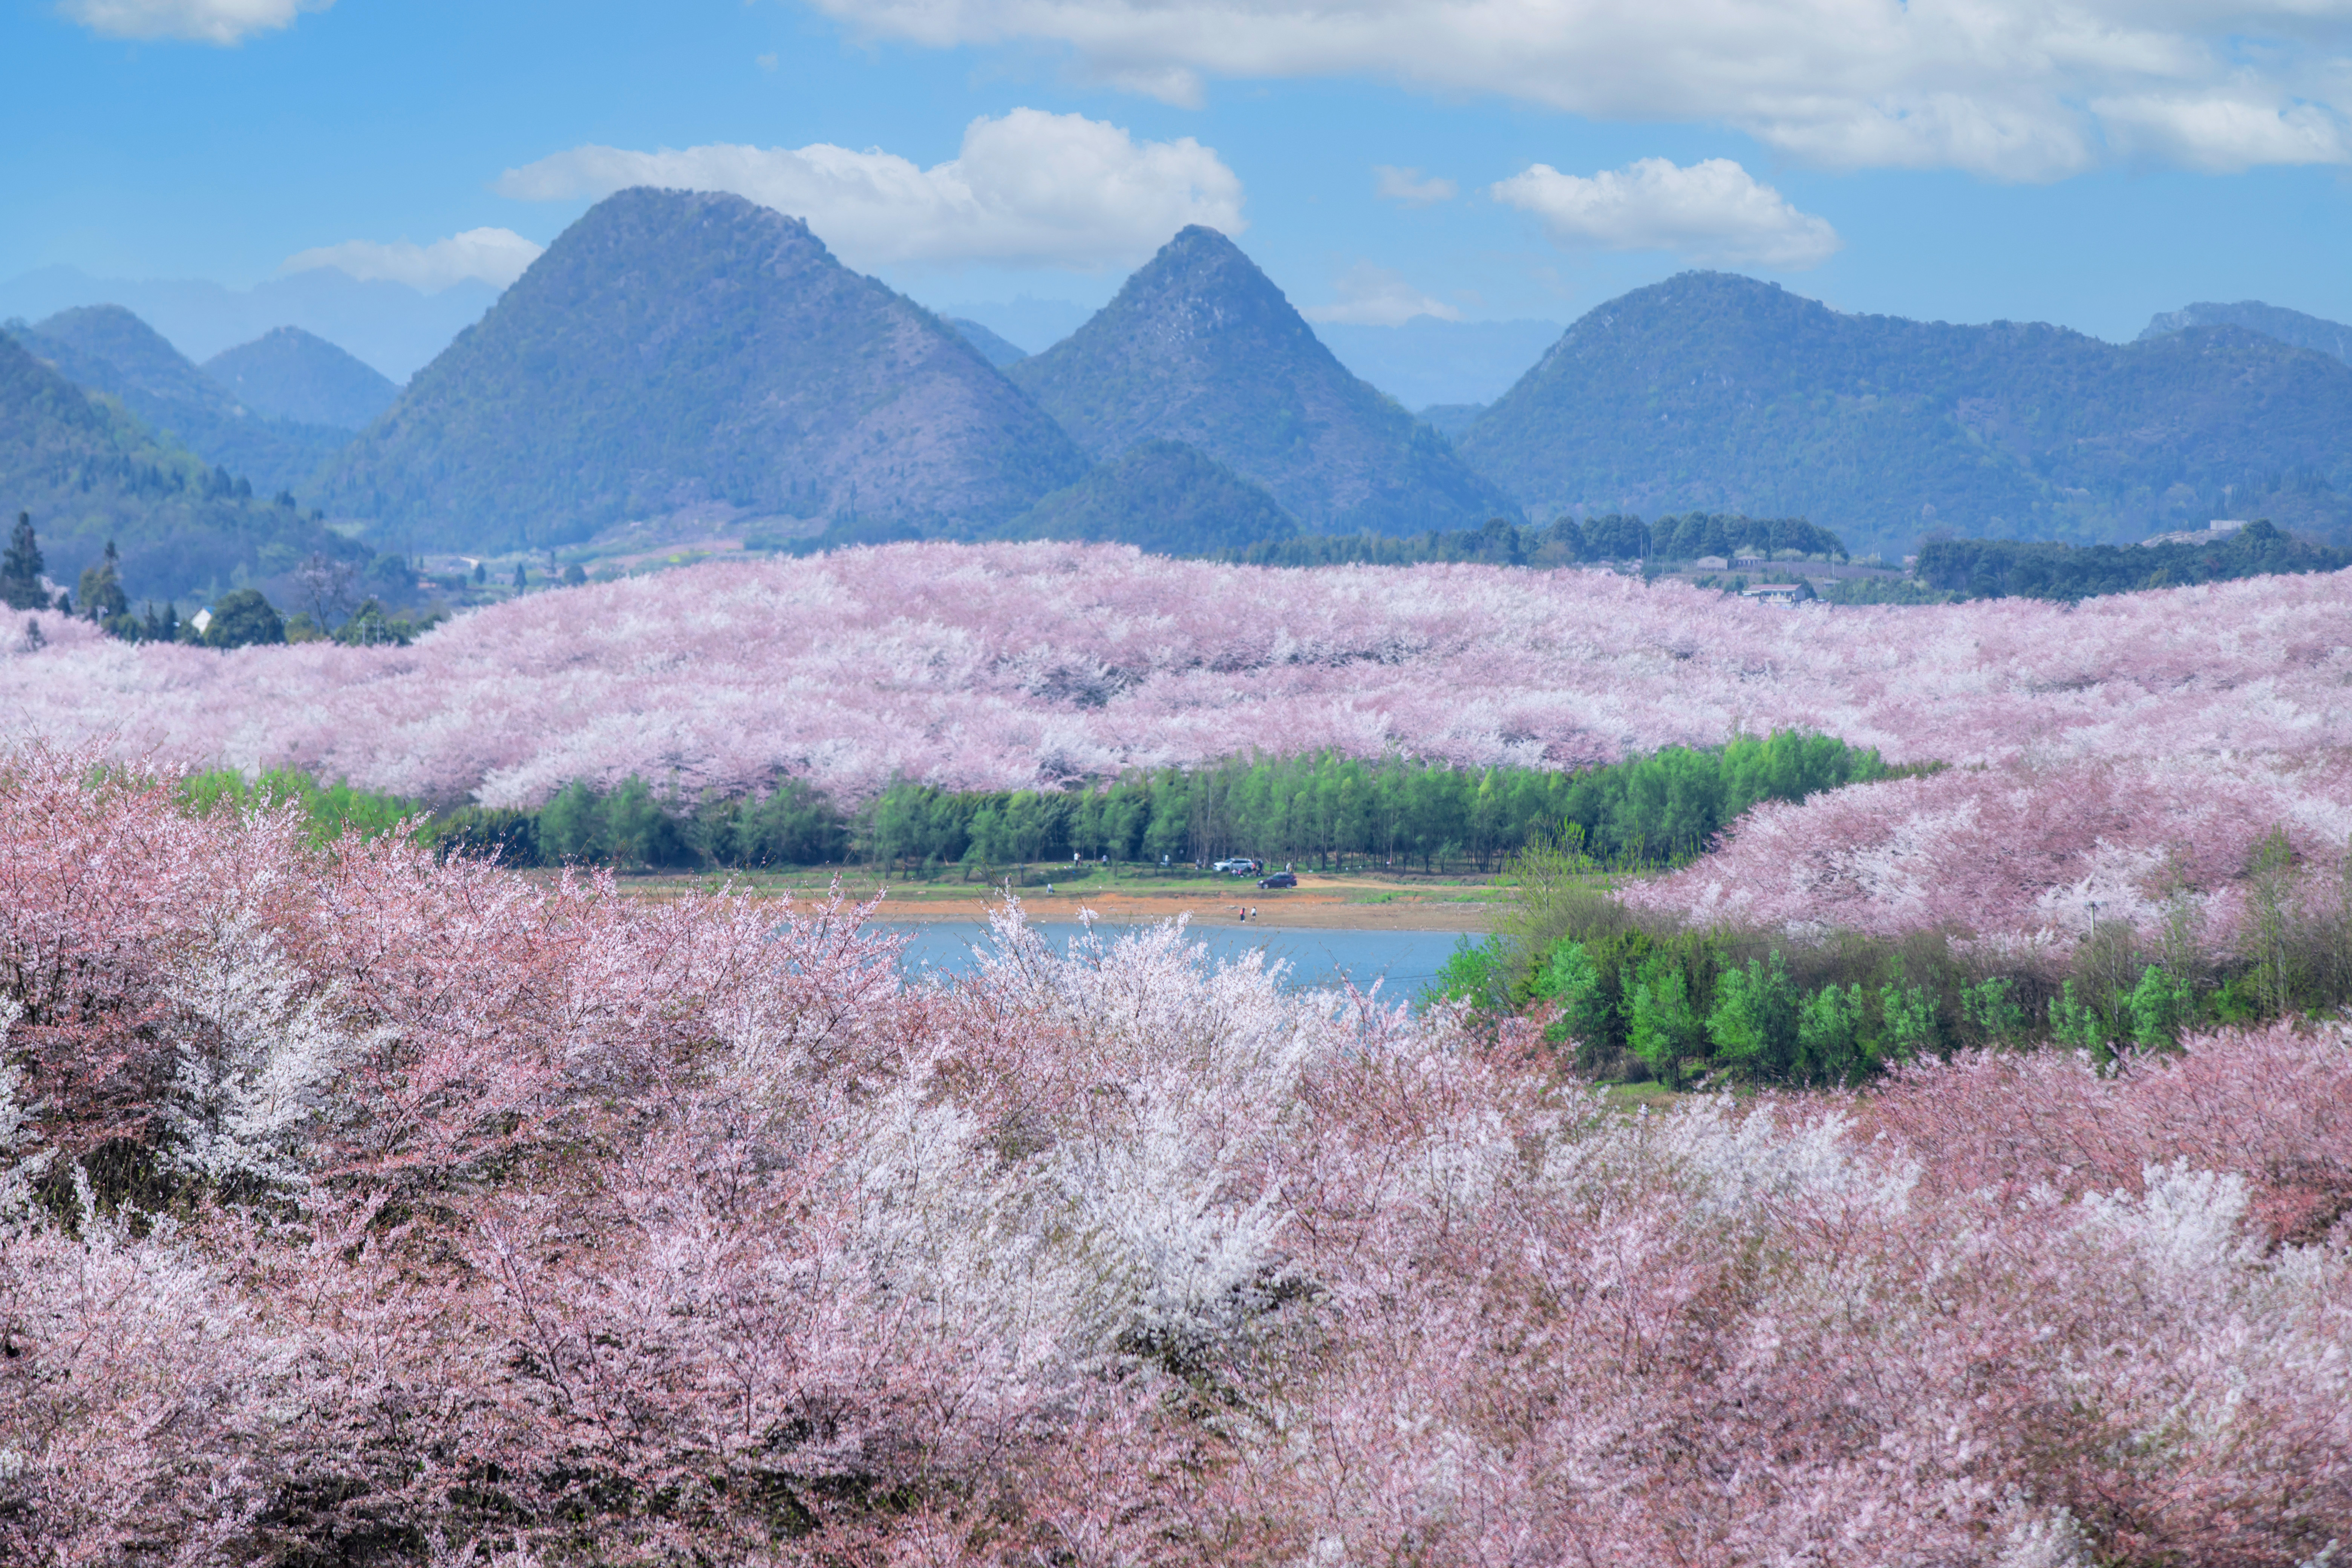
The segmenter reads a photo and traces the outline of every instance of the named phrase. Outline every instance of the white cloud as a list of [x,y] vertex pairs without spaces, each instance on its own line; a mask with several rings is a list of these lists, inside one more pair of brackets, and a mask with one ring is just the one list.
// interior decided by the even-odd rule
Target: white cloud
[[1435,177],[1423,179],[1417,168],[1375,164],[1375,193],[1379,197],[1417,206],[1425,206],[1453,199],[1458,192],[1454,181]]
[[1737,162],[1713,158],[1685,168],[1662,158],[1651,158],[1587,178],[1564,174],[1540,163],[1490,188],[1494,198],[1537,216],[1559,244],[1620,250],[1670,249],[1700,260],[1795,269],[1819,265],[1843,246],[1829,222],[1797,209],[1770,186],[1759,184]]
[[328,9],[333,0],[61,0],[58,9],[68,19],[105,36],[140,39],[182,39],[225,46],[236,44],[249,34],[289,27],[300,12]]
[[339,269],[358,279],[397,281],[427,292],[439,291],[463,280],[478,279],[502,288],[517,279],[541,253],[542,247],[506,228],[481,227],[423,246],[404,240],[389,243],[357,240],[300,251],[281,264],[281,272],[297,272],[325,268]]
[[1085,118],[1017,108],[1000,119],[980,118],[968,125],[958,158],[924,169],[897,154],[817,143],[798,150],[721,144],[647,153],[585,145],[508,172],[497,184],[500,193],[527,199],[590,198],[637,184],[730,192],[803,219],[846,263],[866,268],[895,263],[1041,265],[1089,268],[1139,260],[1189,223],[1238,235],[1244,228],[1242,183],[1213,152],[1191,138],[1139,143],[1119,127]]
[[2352,160],[2345,111],[2352,103],[2352,0],[814,0],[859,33],[935,47],[1044,40],[1068,46],[1101,80],[1176,103],[1198,102],[1203,78],[1375,76],[1446,94],[1493,93],[1602,120],[1727,123],[1786,153],[1832,167],[1956,167],[2006,180],[2057,179],[2121,156],[2211,169]]
[[1311,321],[1346,324],[1397,326],[1417,316],[1426,315],[1448,321],[1461,320],[1459,309],[1412,288],[1400,273],[1368,263],[1358,263],[1339,278],[1336,287],[1340,299],[1334,304],[1305,310],[1302,314]]

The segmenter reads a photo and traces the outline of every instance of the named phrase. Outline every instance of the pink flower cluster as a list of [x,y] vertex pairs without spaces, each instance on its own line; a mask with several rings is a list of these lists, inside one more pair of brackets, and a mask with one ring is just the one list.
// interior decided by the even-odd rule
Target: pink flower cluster
[[856,909],[627,900],[593,880],[539,886],[387,842],[306,850],[291,820],[185,819],[160,790],[91,776],[92,754],[30,750],[0,773],[0,1556],[63,1564],[304,1561],[401,1541],[437,1563],[584,1556],[778,1564],[1816,1563],[2298,1564],[2352,1537],[2352,1043],[2342,1027],[2217,1036],[2105,1076],[2054,1054],[1912,1068],[1867,1103],[1706,1101],[1630,1119],[1559,1089],[1516,1027],[1482,1037],[1458,1014],[1284,992],[1255,962],[1216,968],[1173,927],[1054,952],[1008,909],[988,959],[955,988],[908,987]]

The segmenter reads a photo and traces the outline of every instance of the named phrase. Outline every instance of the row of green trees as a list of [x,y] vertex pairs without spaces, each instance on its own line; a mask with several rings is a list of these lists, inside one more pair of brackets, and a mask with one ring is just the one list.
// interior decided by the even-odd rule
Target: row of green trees
[[[898,873],[953,871],[992,879],[999,868],[1071,859],[1193,865],[1240,855],[1318,868],[1495,871],[1531,841],[1562,837],[1588,858],[1617,867],[1665,863],[1693,855],[1750,806],[1889,775],[1877,753],[1819,735],[1785,731],[1705,749],[1675,748],[1575,773],[1528,768],[1465,768],[1398,757],[1371,762],[1334,754],[1237,758],[1202,768],[1140,771],[1108,782],[1054,791],[955,792],[900,783],[853,815],[806,784],[786,778],[762,793],[695,799],[633,777],[606,789],[576,781],[536,811],[461,807],[432,817],[422,832],[446,850],[494,855],[511,864],[668,868],[809,866],[861,861]],[[416,803],[320,785],[300,773],[271,773],[237,800],[373,801],[351,819],[370,830],[423,812]],[[206,808],[233,794],[234,773],[201,775],[191,801]]]
[[1818,791],[1887,775],[1877,752],[1849,747],[1833,738],[1785,731],[1706,749],[1676,748],[1578,773],[1530,768],[1467,768],[1396,756],[1374,762],[1333,753],[1234,758],[1209,767],[1138,772],[1097,786],[1047,792],[954,793],[910,784],[893,786],[876,802],[860,838],[873,862],[903,868],[988,867],[1077,857],[1124,862],[1207,862],[1238,854],[1328,869],[1358,867],[1492,871],[1535,837],[1567,833],[1589,853],[1612,865],[1659,863],[1693,855],[1752,805],[1765,799],[1798,800]]

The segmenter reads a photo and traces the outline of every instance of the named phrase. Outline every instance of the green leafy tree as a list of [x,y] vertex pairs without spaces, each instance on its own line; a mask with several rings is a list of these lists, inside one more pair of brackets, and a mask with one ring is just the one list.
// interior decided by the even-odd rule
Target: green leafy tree
[[285,626],[277,610],[257,589],[236,589],[226,595],[213,607],[212,618],[205,628],[203,640],[206,646],[224,650],[251,646],[283,644],[286,640]]
[[1548,964],[1536,975],[1532,994],[1557,1005],[1559,1012],[1548,1033],[1557,1044],[1573,1040],[1589,1047],[1607,1040],[1613,1022],[1603,974],[1582,943],[1564,940],[1554,945]]
[[1788,1075],[1799,1057],[1801,1002],[1780,953],[1775,950],[1767,963],[1751,958],[1743,969],[1727,969],[1717,980],[1714,1004],[1706,1026],[1718,1060],[1752,1079],[1780,1079]]
[[1832,984],[1805,998],[1800,1007],[1797,1025],[1796,1076],[1802,1081],[1825,1083],[1852,1082],[1865,1068],[1867,1059],[1862,1040],[1864,998],[1859,983],[1842,988]]
[[2014,998],[2012,980],[1996,976],[1961,989],[1960,1003],[1963,1017],[1992,1042],[2004,1044],[2019,1039],[2024,1032],[2026,1018],[2024,1009]]
[[1883,1033],[1880,1050],[1885,1058],[1899,1060],[1913,1058],[1931,1048],[1935,1043],[1936,1001],[1923,987],[1905,984],[1898,966],[1895,980],[1880,987],[1879,999]]
[[2078,1001],[2072,979],[2063,982],[2060,994],[2050,1001],[2048,1010],[2052,1035],[2058,1043],[2087,1051],[2102,1061],[2109,1058],[2108,1033],[2095,1007]]
[[2175,1043],[2179,1027],[2189,1015],[2192,998],[2189,985],[2159,965],[2149,964],[2127,998],[2126,1008],[2131,1021],[2134,1043],[2143,1049],[2165,1048]]
[[1704,1034],[1681,963],[1665,954],[1650,956],[1622,980],[1626,1001],[1627,1047],[1664,1082],[1678,1084],[1681,1060],[1699,1054]]
[[45,563],[28,512],[20,512],[4,555],[0,553],[0,602],[14,610],[39,610],[50,607],[50,598],[41,584]]

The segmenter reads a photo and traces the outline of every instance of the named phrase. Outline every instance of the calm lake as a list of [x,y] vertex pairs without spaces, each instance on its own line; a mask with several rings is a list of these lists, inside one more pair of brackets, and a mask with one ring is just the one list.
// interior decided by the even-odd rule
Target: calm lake
[[[1284,984],[1294,989],[1333,986],[1344,979],[1363,989],[1384,978],[1383,997],[1409,1000],[1433,979],[1464,936],[1453,931],[1367,931],[1223,928],[1195,924],[1188,929],[1188,939],[1206,945],[1213,961],[1228,961],[1262,948],[1270,961],[1288,963]],[[882,922],[911,937],[903,959],[910,976],[929,970],[956,975],[970,967],[971,946],[990,940],[984,921]],[[1076,922],[1038,922],[1034,928],[1060,952],[1083,929]],[[1095,928],[1109,942],[1131,928],[1105,921]]]

